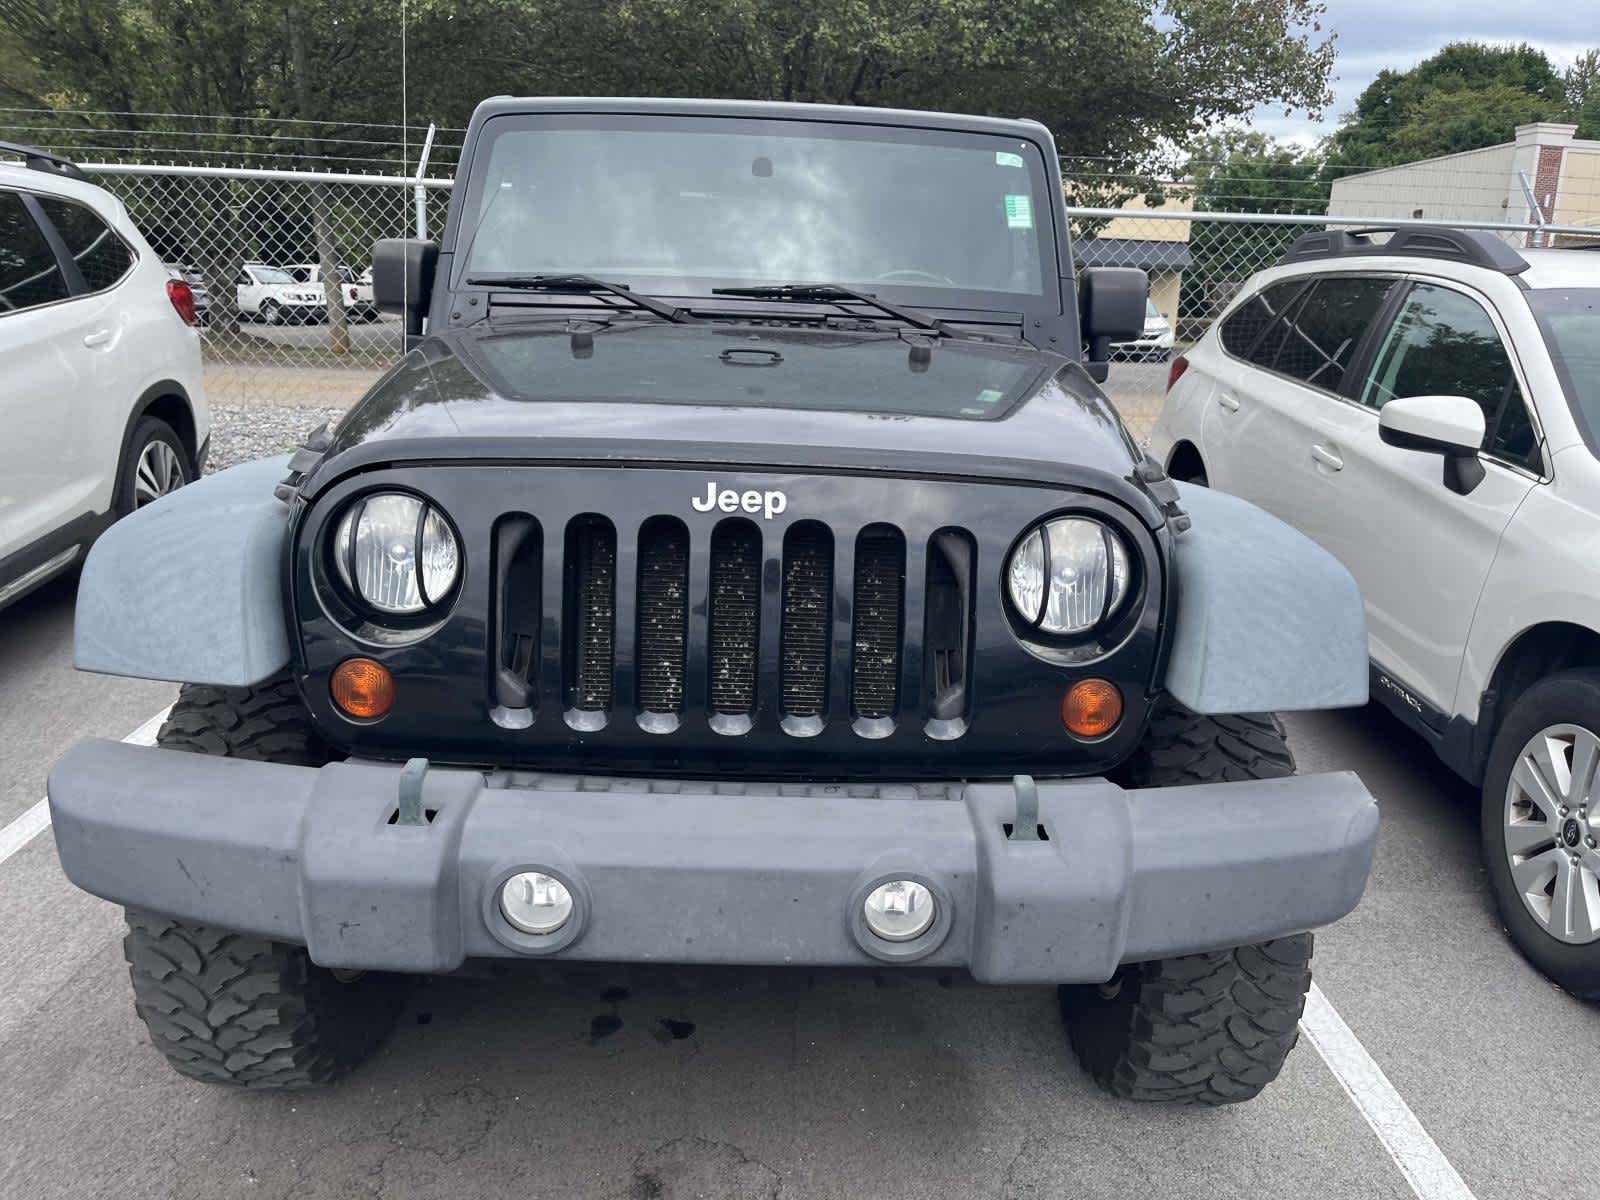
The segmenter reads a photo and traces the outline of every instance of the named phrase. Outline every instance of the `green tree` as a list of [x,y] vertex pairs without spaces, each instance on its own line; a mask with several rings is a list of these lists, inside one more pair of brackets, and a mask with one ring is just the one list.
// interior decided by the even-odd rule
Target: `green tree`
[[1583,138],[1600,138],[1600,49],[1591,49],[1578,57],[1564,75],[1563,81],[1567,104],[1566,119],[1578,125],[1577,136]]
[[1496,46],[1464,42],[1451,44],[1406,72],[1384,70],[1363,92],[1332,138],[1330,161],[1337,171],[1364,170],[1510,141],[1518,123],[1560,119],[1567,109],[1566,84],[1542,52],[1528,45]]
[[[1120,168],[1145,165],[1163,149],[1264,104],[1316,113],[1327,101],[1333,46],[1314,0],[975,0],[411,0],[406,79],[409,118],[462,125],[479,98],[494,94],[699,95],[887,105],[1037,117],[1051,126],[1067,154],[1094,156]],[[215,114],[232,118],[294,118],[312,110],[332,121],[398,122],[401,117],[399,9],[391,0],[0,0],[0,39],[21,47],[28,70],[0,68],[0,94],[37,102],[45,78],[55,107]],[[305,70],[290,49],[289,24],[301,32]],[[231,133],[264,132],[241,122]]]

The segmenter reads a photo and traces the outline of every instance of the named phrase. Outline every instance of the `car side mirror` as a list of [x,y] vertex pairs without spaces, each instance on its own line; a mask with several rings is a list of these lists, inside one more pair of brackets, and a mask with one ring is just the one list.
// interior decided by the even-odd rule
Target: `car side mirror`
[[1082,338],[1088,349],[1087,371],[1095,381],[1103,383],[1107,379],[1112,343],[1136,340],[1143,332],[1149,288],[1148,274],[1135,268],[1091,267],[1083,270],[1079,278],[1079,308]]
[[1479,405],[1468,397],[1445,395],[1395,398],[1387,403],[1379,411],[1379,434],[1381,442],[1397,448],[1444,455],[1444,485],[1459,495],[1470,494],[1487,474],[1479,456],[1486,432],[1485,418]]
[[420,336],[427,315],[439,253],[438,243],[416,239],[382,239],[374,244],[372,254],[372,275],[375,306],[381,311],[402,314],[406,336]]

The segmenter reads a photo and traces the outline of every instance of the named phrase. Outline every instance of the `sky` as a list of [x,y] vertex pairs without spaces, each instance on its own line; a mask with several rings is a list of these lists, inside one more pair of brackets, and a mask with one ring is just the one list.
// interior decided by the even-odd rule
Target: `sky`
[[1309,143],[1335,129],[1341,115],[1353,109],[1357,97],[1382,68],[1407,69],[1452,41],[1526,42],[1544,51],[1560,71],[1570,64],[1577,54],[1600,43],[1600,0],[1557,0],[1553,4],[1533,0],[1463,0],[1458,4],[1433,0],[1326,0],[1325,26],[1337,35],[1332,85],[1335,98],[1319,122],[1298,113],[1286,119],[1281,109],[1264,108],[1256,113],[1250,127],[1287,140]]

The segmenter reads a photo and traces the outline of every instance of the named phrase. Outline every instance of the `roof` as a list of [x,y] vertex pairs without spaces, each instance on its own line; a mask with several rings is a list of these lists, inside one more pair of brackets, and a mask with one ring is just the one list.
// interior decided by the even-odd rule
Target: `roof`
[[117,212],[122,205],[113,194],[92,182],[82,181],[52,172],[33,169],[18,162],[0,158],[0,182],[9,187],[78,200],[104,214]]
[[1073,254],[1081,266],[1119,266],[1161,271],[1185,271],[1192,266],[1192,253],[1187,241],[1119,238],[1079,238],[1073,241]]
[[645,98],[531,97],[498,96],[479,103],[468,126],[474,131],[479,122],[497,115],[543,113],[600,114],[647,114],[837,122],[953,129],[1048,141],[1048,132],[1042,124],[1032,119],[1012,119],[916,110],[749,100]]
[[1600,242],[1594,250],[1566,248],[1528,249],[1521,252],[1529,264],[1529,269],[1520,278],[1532,289],[1559,287],[1600,287]]

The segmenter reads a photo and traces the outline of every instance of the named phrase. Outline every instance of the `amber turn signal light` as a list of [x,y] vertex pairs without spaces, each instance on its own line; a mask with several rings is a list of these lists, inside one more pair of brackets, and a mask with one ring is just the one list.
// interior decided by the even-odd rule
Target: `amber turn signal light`
[[379,662],[365,658],[352,658],[340,663],[333,673],[331,681],[331,693],[334,703],[343,714],[359,720],[375,720],[387,714],[393,706],[395,699],[395,684],[391,672]]
[[1061,707],[1061,719],[1068,732],[1080,738],[1091,739],[1106,736],[1118,725],[1124,709],[1120,690],[1112,682],[1090,677],[1074,683],[1064,696]]

